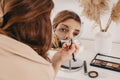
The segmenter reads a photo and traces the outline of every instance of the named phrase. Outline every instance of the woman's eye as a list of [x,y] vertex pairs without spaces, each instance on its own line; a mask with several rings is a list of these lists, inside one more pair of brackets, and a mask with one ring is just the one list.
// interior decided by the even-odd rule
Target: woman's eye
[[68,30],[64,28],[63,28],[58,29],[62,32],[67,32]]
[[74,36],[76,36],[80,33],[73,33]]

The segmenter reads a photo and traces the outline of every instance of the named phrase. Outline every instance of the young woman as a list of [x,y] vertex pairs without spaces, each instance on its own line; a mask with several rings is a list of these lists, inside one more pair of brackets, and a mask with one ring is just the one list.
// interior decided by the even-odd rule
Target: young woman
[[52,0],[0,0],[0,5],[2,9],[1,9],[3,13],[3,22],[1,26],[0,27],[0,79],[3,80],[54,80],[55,76],[55,75],[62,64],[66,61],[71,59],[72,57],[72,53],[76,51],[79,48],[74,44],[72,45],[70,49],[69,48],[70,44],[68,43],[63,45],[61,50],[55,54],[51,62],[49,58],[48,57],[47,52],[51,47],[52,28],[51,25],[50,17],[51,9],[52,11],[54,5]]
[[56,48],[61,47],[61,43],[60,40],[69,40],[75,38],[80,33],[81,23],[80,17],[74,12],[73,11],[65,10],[60,12],[55,16],[55,18],[53,20],[53,33],[54,31],[53,35],[54,34],[53,38],[54,36],[53,43],[53,48]]

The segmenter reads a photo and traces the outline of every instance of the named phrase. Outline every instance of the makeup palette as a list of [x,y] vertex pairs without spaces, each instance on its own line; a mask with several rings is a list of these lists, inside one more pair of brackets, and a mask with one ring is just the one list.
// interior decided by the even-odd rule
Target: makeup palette
[[120,58],[112,56],[110,56],[98,53],[97,55],[96,53],[96,55],[92,61],[91,61],[90,65],[93,66],[97,67],[111,70],[115,71],[120,72]]

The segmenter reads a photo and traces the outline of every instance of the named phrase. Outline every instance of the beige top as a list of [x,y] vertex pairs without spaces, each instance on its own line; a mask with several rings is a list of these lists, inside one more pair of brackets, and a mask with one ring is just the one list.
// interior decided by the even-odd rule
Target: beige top
[[5,36],[0,34],[0,80],[54,80],[55,76],[53,68],[51,63],[50,63],[40,56],[30,47],[9,37]]

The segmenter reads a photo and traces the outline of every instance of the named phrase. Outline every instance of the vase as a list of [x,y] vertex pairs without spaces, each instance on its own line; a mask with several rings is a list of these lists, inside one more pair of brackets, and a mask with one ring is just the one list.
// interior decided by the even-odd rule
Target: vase
[[112,47],[112,36],[110,32],[98,32],[95,36],[95,52],[98,53],[106,54],[111,53]]

